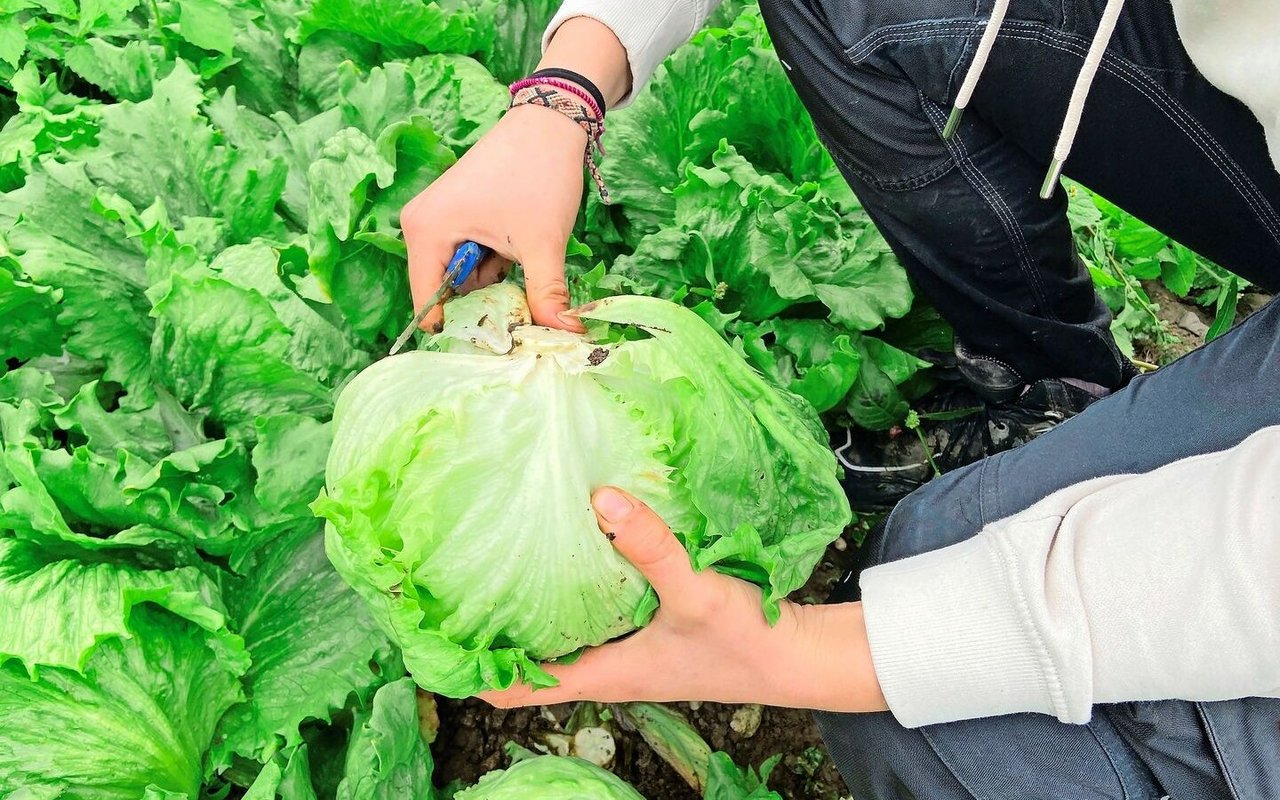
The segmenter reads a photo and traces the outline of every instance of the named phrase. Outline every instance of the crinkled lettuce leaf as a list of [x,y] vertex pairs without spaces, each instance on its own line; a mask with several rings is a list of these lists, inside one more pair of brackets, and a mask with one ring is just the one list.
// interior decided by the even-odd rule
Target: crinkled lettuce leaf
[[391,644],[369,616],[358,596],[339,578],[325,556],[323,535],[314,521],[302,523],[260,547],[243,567],[244,575],[225,579],[223,592],[229,613],[253,661],[245,676],[249,700],[231,709],[220,723],[220,735],[211,756],[216,763],[229,763],[232,753],[262,760],[279,747],[289,749],[301,744],[299,727],[305,720],[328,720],[333,712],[343,709],[352,695],[361,702],[399,669]]
[[[106,635],[85,658],[82,669],[55,667],[40,669],[34,678],[17,659],[0,666],[0,787],[24,787],[53,796],[132,800],[139,796],[197,799],[204,774],[204,753],[210,744],[218,718],[242,696],[238,678],[244,664],[220,656],[211,645],[210,631],[149,602],[122,608],[105,608],[98,599],[75,590],[85,586],[75,581],[68,586],[50,585],[50,592],[61,595],[61,613],[106,613],[115,618]],[[114,635],[121,615],[127,617],[127,636]]]
[[431,781],[434,765],[431,752],[420,731],[416,684],[409,677],[383,685],[373,697],[371,706],[357,716],[346,755],[345,776],[337,789],[336,800],[399,800],[404,797],[419,800],[433,800],[437,795]]

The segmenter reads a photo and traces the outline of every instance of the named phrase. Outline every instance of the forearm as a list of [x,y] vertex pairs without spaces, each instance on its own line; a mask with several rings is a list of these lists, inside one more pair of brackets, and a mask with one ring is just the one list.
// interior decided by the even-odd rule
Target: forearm
[[[612,52],[605,58],[611,62],[618,46],[622,49],[627,71],[626,86],[607,103],[612,106],[626,105],[647,82],[658,65],[679,46],[689,40],[719,4],[719,0],[577,0],[566,0],[547,27],[543,41],[546,65],[578,70],[562,61],[568,59],[578,63],[594,58],[583,49],[604,46]],[[588,20],[610,32],[613,41],[607,41],[598,33],[582,33],[588,40],[573,45],[570,39],[561,39],[562,32],[582,20]],[[616,76],[609,65],[607,78]],[[558,50],[552,59],[552,44]],[[582,25],[583,32],[593,30]],[[582,73],[594,81],[595,77]]]
[[777,705],[837,712],[864,712],[883,711],[888,708],[875,673],[861,603],[796,606],[796,634],[798,646],[789,646],[787,652],[778,656],[779,664],[776,672],[784,688],[779,691],[786,695]]
[[538,67],[540,69],[552,67],[571,70],[580,74],[594,83],[604,95],[607,107],[615,106],[630,90],[631,76],[626,51],[613,30],[593,18],[581,16],[569,19],[559,26],[548,43]]

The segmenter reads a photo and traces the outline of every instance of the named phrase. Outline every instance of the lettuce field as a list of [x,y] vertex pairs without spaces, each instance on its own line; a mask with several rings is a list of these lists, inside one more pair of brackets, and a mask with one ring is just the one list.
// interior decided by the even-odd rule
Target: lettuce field
[[[399,209],[459,158],[506,109],[508,83],[530,71],[555,0],[11,0],[0,8],[0,730],[0,798],[11,800],[429,798],[837,797],[839,786],[802,714],[761,718],[704,709],[692,715],[645,704],[509,714],[430,696],[407,675],[404,657],[327,558],[322,523],[310,509],[323,488],[337,394],[356,373],[380,359],[411,315]],[[949,348],[950,331],[924,304],[824,152],[771,51],[757,10],[731,1],[693,42],[678,50],[632,107],[610,116],[603,167],[613,205],[587,197],[567,259],[575,301],[638,293],[675,301],[692,310],[768,380],[801,396],[831,423],[891,431],[931,384],[927,351]],[[1072,212],[1083,254],[1115,312],[1122,346],[1156,361],[1172,338],[1148,290],[1153,285],[1207,308],[1214,336],[1233,320],[1242,284],[1079,186]],[[611,765],[637,789],[594,765]],[[816,580],[834,579],[830,558]]]

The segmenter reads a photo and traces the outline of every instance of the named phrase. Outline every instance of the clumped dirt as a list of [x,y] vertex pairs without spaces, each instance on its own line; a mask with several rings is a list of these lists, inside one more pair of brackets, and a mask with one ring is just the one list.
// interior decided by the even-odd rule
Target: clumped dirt
[[[1171,292],[1158,281],[1143,281],[1143,288],[1157,307],[1157,315],[1174,338],[1174,342],[1158,345],[1151,342],[1140,342],[1137,347],[1137,358],[1160,365],[1164,365],[1204,345],[1204,335],[1213,321],[1213,309],[1200,306],[1189,300],[1180,298]],[[1242,294],[1237,310],[1236,325],[1272,300],[1272,296],[1263,292],[1252,291]]]
[[[736,706],[706,703],[694,707],[684,702],[674,706],[685,715],[713,749],[727,752],[737,764],[755,766],[778,753],[784,754],[768,785],[789,800],[836,800],[844,795],[844,784],[826,752],[809,711],[764,707],[759,728],[749,738],[733,730],[730,725]],[[438,699],[439,736],[432,748],[437,761],[436,779],[441,785],[457,779],[468,785],[490,770],[504,768],[508,763],[502,747],[511,740],[536,751],[536,745],[573,711],[570,705],[507,710],[495,709],[476,699],[452,700]],[[618,749],[611,770],[633,785],[647,800],[696,800],[700,796],[636,734],[622,730],[616,722],[605,723],[614,735]],[[814,603],[825,599],[832,585],[854,563],[856,541],[865,529],[864,524],[830,547],[808,584],[792,596],[796,601]]]

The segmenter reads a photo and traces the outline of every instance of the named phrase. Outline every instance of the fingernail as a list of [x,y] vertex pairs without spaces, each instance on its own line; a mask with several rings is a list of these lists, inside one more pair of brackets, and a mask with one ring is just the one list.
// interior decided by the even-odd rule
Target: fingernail
[[594,507],[603,519],[609,522],[621,522],[634,510],[634,506],[628,497],[617,490],[612,488],[604,488],[596,493],[593,502]]
[[583,329],[583,325],[576,313],[570,311],[557,313],[557,318],[570,329],[575,331]]

